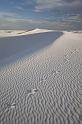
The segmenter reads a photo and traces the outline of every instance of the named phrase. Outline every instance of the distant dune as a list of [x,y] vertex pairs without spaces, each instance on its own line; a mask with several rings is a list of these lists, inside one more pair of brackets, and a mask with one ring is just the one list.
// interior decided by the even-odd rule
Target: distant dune
[[54,30],[41,29],[35,28],[37,29],[29,30],[0,30],[0,37],[10,37],[17,36],[26,35],[39,33],[48,32],[52,31]]
[[[0,61],[1,59],[0,64],[1,64],[2,62],[3,64],[6,63],[8,61],[12,62],[11,61],[9,58],[11,58],[13,62],[14,61],[18,58],[23,56],[22,55],[22,53],[24,57],[26,52],[26,55],[28,55],[40,50],[41,49],[42,49],[53,43],[56,39],[62,35],[64,33],[57,31],[52,31],[40,29],[36,29],[34,30],[33,30],[23,34],[21,33],[20,36],[18,36],[17,35],[19,35],[18,32],[18,31],[17,31],[11,31],[15,33],[13,34],[16,35],[17,36],[14,36],[13,36],[10,34],[7,34],[3,33],[3,37],[0,38]],[[4,59],[4,63],[3,62],[3,58]],[[20,31],[19,31],[19,32],[22,32]],[[9,37],[7,36],[9,35]]]
[[[40,29],[34,29],[36,30],[29,31],[23,32],[25,31],[15,31],[15,36],[14,34],[10,35],[11,31],[7,31],[7,33],[1,33],[5,35],[1,35],[0,33],[0,124],[81,124],[82,122],[82,32],[80,31],[76,32],[58,31],[52,31]],[[17,36],[20,35],[22,36]]]

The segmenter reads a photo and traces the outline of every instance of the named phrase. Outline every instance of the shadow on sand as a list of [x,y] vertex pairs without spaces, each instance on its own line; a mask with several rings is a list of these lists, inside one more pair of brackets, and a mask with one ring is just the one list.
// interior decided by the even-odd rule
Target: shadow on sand
[[[62,35],[64,34],[61,32],[53,31],[55,32],[49,32],[34,34],[20,36],[10,37],[0,38],[0,67],[6,64],[10,64],[8,63],[15,61],[19,58],[25,56],[25,55],[21,56],[23,55],[19,53],[21,53],[25,51],[26,51],[26,55],[32,54],[33,53],[40,50],[41,49],[46,47],[47,46],[51,44],[58,38]],[[16,55],[16,57],[14,58],[12,57],[14,56]],[[14,59],[10,59],[11,58],[12,58]],[[11,60],[13,61],[10,61]]]

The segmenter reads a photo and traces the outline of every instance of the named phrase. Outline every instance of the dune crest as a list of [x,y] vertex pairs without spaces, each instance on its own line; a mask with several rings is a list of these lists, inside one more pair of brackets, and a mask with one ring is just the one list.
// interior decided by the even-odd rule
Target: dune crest
[[35,28],[37,29],[29,30],[0,30],[0,38],[5,37],[10,37],[17,36],[26,35],[38,33],[47,32],[53,31],[54,30],[43,29]]

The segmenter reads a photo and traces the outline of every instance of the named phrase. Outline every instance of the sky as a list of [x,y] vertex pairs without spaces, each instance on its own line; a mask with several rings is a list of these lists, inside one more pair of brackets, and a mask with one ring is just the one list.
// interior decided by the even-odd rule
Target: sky
[[82,0],[0,0],[0,29],[30,29],[39,28],[56,29],[66,29],[70,30],[74,29],[78,30],[82,29]]

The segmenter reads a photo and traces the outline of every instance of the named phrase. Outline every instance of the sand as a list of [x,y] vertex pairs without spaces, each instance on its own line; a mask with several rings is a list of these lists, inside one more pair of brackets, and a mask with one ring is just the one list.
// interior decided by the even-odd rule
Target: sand
[[37,29],[29,30],[0,30],[0,38],[3,37],[8,37],[19,36],[24,35],[35,34],[39,33],[43,32],[41,33],[46,32],[52,32],[53,30],[44,29],[40,29],[36,28]]
[[[27,41],[32,42],[28,48],[32,45],[36,48],[34,51],[30,50],[30,54],[26,53],[21,55],[21,50],[17,49],[16,53],[13,53],[11,48],[11,54],[7,54],[7,56],[1,57],[0,60],[4,63],[5,63],[7,57],[10,60],[8,64],[3,64],[2,68],[0,65],[0,124],[81,124],[82,122],[82,39],[82,34],[78,32],[77,33],[64,31],[60,33],[60,32],[55,31],[57,32],[50,32],[50,34],[45,33],[32,35],[27,35],[33,37],[33,39]],[[37,42],[36,42],[33,45],[33,40],[36,41],[46,43],[44,44],[38,49],[34,46],[36,46]],[[11,43],[8,41],[13,40],[13,42],[17,41],[16,38],[19,39],[24,39],[23,35],[20,37],[12,37],[12,39],[7,40],[7,43]],[[15,62],[11,62],[11,58],[10,55],[14,59],[15,57]],[[41,36],[43,40],[39,41],[37,38]],[[0,42],[2,46],[2,41],[6,40],[1,38]],[[22,48],[22,54],[24,50],[25,47]],[[16,59],[17,55],[20,55],[19,58]],[[48,40],[50,37],[50,43]],[[54,36],[54,38],[51,37]]]

